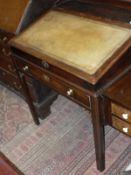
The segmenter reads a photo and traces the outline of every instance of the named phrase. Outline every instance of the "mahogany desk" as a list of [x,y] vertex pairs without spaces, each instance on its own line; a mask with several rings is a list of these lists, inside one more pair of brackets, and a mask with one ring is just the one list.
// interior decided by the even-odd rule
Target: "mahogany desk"
[[73,14],[57,10],[52,10],[43,16],[35,23],[26,30],[19,36],[13,39],[10,43],[15,56],[15,61],[21,80],[35,123],[39,125],[39,121],[35,111],[27,85],[26,77],[29,76],[33,77],[63,95],[90,110],[92,114],[92,120],[94,132],[94,137],[96,153],[97,167],[101,172],[105,167],[105,148],[104,127],[106,122],[103,108],[104,102],[102,95],[104,90],[105,89],[128,71],[130,63],[131,51],[130,47],[131,45],[131,39],[130,41],[131,31],[128,27],[119,26],[111,23],[102,22],[95,19],[91,19],[86,16],[81,16],[77,13]]

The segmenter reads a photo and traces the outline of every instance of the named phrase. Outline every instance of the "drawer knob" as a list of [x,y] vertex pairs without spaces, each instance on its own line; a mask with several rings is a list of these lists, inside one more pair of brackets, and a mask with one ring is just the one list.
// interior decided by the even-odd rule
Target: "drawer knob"
[[45,69],[49,69],[49,65],[46,61],[42,61],[42,65]]
[[7,37],[5,37],[1,40],[6,41],[7,41]]
[[48,75],[43,75],[43,79],[47,82],[51,81],[50,80],[50,77],[46,76]]
[[13,69],[13,66],[9,64],[8,67],[9,71],[14,72],[16,71],[14,67]]
[[68,97],[69,96],[72,96],[73,94],[73,89],[69,89],[67,92]]
[[23,67],[23,71],[27,72],[29,69],[29,67],[27,65]]
[[131,24],[131,21],[129,21],[129,24]]
[[11,52],[6,51],[5,47],[4,49],[3,47],[2,52],[3,54],[8,57],[11,56]]
[[122,115],[123,119],[127,120],[128,118],[128,114],[124,113]]
[[123,132],[126,133],[128,133],[128,128],[123,128]]
[[13,83],[15,88],[18,90],[19,90],[23,87],[20,85],[19,85],[15,82]]

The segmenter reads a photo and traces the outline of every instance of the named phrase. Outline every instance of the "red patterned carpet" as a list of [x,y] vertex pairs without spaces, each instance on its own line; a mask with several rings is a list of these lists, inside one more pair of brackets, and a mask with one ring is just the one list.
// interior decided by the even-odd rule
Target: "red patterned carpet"
[[123,170],[131,163],[131,142],[130,138],[109,127],[106,127],[106,170],[102,173],[100,173],[96,170],[93,137],[92,129],[91,120],[90,114],[82,108],[61,96],[59,96],[52,106],[52,112],[50,116],[41,122],[41,126],[36,126],[33,122],[27,104],[19,97],[7,89],[0,86],[0,149],[22,172],[26,175],[122,175]]

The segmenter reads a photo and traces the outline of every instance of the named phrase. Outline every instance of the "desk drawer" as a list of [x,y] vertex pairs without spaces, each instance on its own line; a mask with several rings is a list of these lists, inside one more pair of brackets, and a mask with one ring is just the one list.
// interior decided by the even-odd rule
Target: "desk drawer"
[[5,57],[1,55],[0,56],[0,68],[4,69],[4,70],[8,71],[13,74],[14,74],[15,77],[16,74],[16,70],[11,58],[9,57]]
[[128,123],[124,121],[123,121],[120,119],[114,116],[112,118],[112,126],[125,134],[128,134],[126,135],[131,136],[131,125]]
[[7,86],[11,87],[16,90],[19,91],[23,92],[22,91],[22,89],[19,79],[14,76],[11,74],[1,69],[0,70],[0,81],[1,81],[7,85]]
[[0,30],[0,43],[5,43],[5,44],[12,38],[13,34],[10,34],[6,32]]
[[123,120],[128,121],[131,125],[131,111],[130,111],[125,108],[120,106],[113,103],[111,103],[111,109],[113,114],[117,116]]
[[7,43],[10,38],[11,38],[11,34],[9,34],[5,32],[0,31],[0,67],[5,70],[10,72],[11,74],[12,72],[15,76],[15,68],[11,58],[11,51],[9,45]]
[[86,92],[82,90],[78,87],[77,87],[73,84],[67,80],[64,79],[57,76],[50,72],[45,70],[40,67],[36,66],[36,65],[25,62],[22,60],[16,59],[16,64],[20,70],[24,72],[24,73],[37,79],[41,81],[45,84],[53,89],[59,93],[71,99],[84,106],[85,107],[90,109],[90,97]]
[[10,57],[11,55],[11,51],[8,45],[6,44],[0,43],[0,55],[4,56],[5,57]]

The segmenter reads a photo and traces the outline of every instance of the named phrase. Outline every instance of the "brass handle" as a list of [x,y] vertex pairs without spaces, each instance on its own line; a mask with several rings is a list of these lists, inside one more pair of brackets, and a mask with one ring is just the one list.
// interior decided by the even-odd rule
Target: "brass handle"
[[8,57],[11,56],[11,52],[6,51],[5,47],[4,49],[3,47],[2,52],[3,54]]
[[0,36],[0,41],[2,41],[6,42],[8,39],[5,35],[5,37]]
[[122,115],[123,119],[127,120],[128,118],[128,114],[124,113]]
[[46,76],[48,75],[43,75],[43,79],[47,82],[51,81],[50,80],[50,77]]
[[29,67],[27,65],[23,67],[23,71],[25,72],[29,71]]
[[49,65],[46,61],[42,61],[42,65],[45,69],[49,69]]
[[67,92],[68,97],[69,96],[72,96],[73,94],[73,89],[69,89]]
[[124,128],[122,129],[124,133],[128,133],[128,128]]
[[1,40],[6,41],[7,41],[7,39],[9,38],[5,37]]
[[13,83],[15,88],[19,90],[23,87],[22,86],[17,84],[15,81],[14,83]]
[[14,72],[16,71],[15,68],[11,67],[13,66],[9,64],[8,67],[9,71]]

